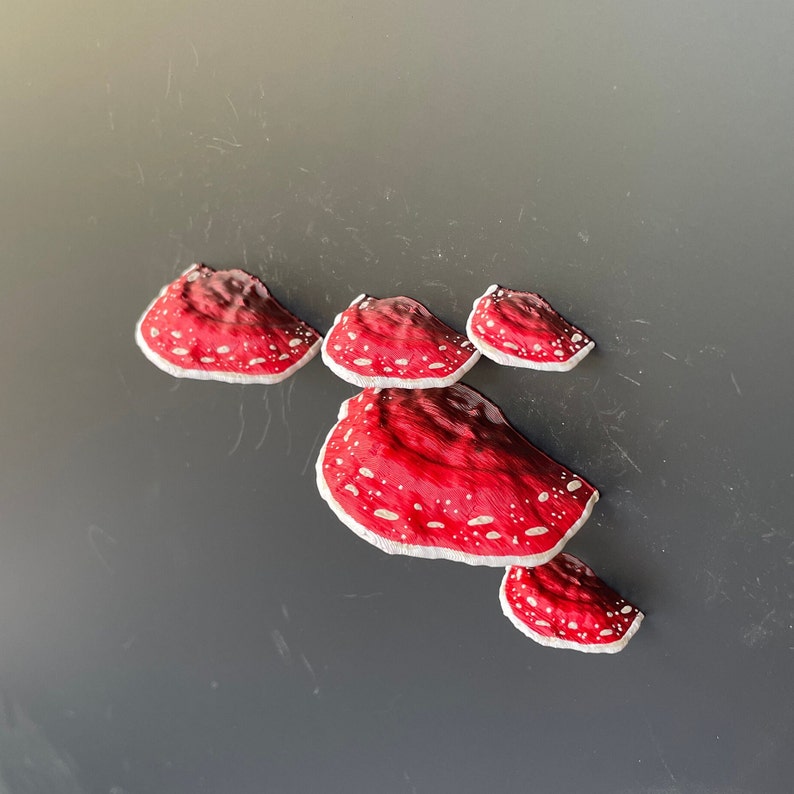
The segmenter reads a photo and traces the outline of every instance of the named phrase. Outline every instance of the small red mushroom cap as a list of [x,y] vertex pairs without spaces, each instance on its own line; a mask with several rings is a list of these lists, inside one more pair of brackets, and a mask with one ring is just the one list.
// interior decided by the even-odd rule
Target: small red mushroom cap
[[540,644],[552,647],[572,649],[592,653],[614,653],[622,650],[639,628],[644,615],[597,577],[585,563],[568,553],[562,553],[546,564],[531,568],[516,566],[507,567],[500,590],[500,602],[505,615],[517,629]]
[[240,270],[214,270],[202,264],[195,264],[163,289],[142,315],[136,326],[136,342],[146,357],[159,368],[173,376],[233,383],[275,383],[283,380],[310,361],[319,352],[321,337],[316,331],[281,306],[258,278]]
[[337,316],[322,345],[323,362],[343,380],[365,388],[427,388],[448,386],[460,379],[478,361],[480,355],[470,340],[441,321],[419,302],[409,297],[376,298],[362,294],[355,299],[346,310]]
[[337,424],[331,429],[316,463],[318,490],[340,520],[356,534],[387,553],[446,559],[477,565],[537,565],[550,561],[587,520],[599,494],[588,482],[546,456],[508,424],[498,407],[462,383],[443,388],[427,389],[368,389],[342,404]]
[[466,326],[468,336],[482,354],[500,364],[549,371],[568,371],[578,364],[596,345],[584,332],[567,322],[546,300],[536,293],[516,291],[493,284],[474,304]]

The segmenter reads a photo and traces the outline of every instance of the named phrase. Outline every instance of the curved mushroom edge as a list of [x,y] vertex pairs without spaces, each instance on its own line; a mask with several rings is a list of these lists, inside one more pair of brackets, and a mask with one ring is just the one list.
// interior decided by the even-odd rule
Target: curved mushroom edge
[[594,349],[596,343],[592,340],[580,350],[564,362],[536,362],[509,354],[496,348],[479,338],[474,331],[473,324],[474,314],[478,306],[479,302],[501,288],[499,284],[493,284],[480,296],[473,302],[472,310],[467,319],[465,328],[467,337],[482,355],[500,365],[551,372],[566,372],[572,369]]
[[[478,349],[472,350],[470,356],[455,370],[445,377],[430,377],[413,379],[382,376],[370,376],[362,375],[346,368],[334,360],[327,348],[333,331],[342,320],[343,312],[336,314],[331,327],[321,341],[321,357],[323,362],[336,376],[345,381],[362,388],[397,388],[410,389],[441,388],[449,386],[457,382],[479,361],[482,352]],[[349,304],[348,308],[351,308],[370,296],[363,292]],[[476,343],[469,338],[476,349]]]
[[[142,332],[142,326],[148,314],[165,294],[174,281],[165,284],[158,294],[149,304],[139,318],[135,325],[134,338],[137,346],[148,360],[158,368],[173,377],[197,380],[207,380],[237,384],[250,384],[271,385],[285,380],[312,360],[320,350],[323,339],[319,335],[316,341],[299,360],[282,372],[270,375],[247,375],[243,373],[228,373],[180,367],[166,360],[149,347]],[[178,276],[176,280],[187,275],[201,265],[193,264]],[[270,294],[265,282],[260,282],[265,289],[266,293]]]
[[559,638],[545,636],[535,632],[525,623],[517,618],[509,604],[506,592],[511,565],[506,568],[499,590],[499,597],[502,611],[514,627],[526,636],[541,645],[554,648],[574,650],[585,653],[599,653],[614,654],[624,649],[630,640],[638,630],[644,618],[644,614],[640,611],[621,638],[611,643],[592,645],[586,645]]
[[[336,430],[336,423],[330,430],[320,450],[315,466],[317,487],[321,496],[342,523],[361,538],[387,554],[398,554],[427,559],[443,559],[475,566],[499,567],[516,565],[530,567],[545,564],[555,557],[584,524],[588,520],[599,497],[599,492],[595,490],[583,509],[580,517],[551,549],[541,554],[506,556],[492,556],[471,554],[447,547],[407,544],[389,540],[370,530],[347,513],[335,499],[325,479],[323,472],[323,463],[327,446]],[[358,396],[354,396],[341,404],[337,422],[347,418],[347,405]]]

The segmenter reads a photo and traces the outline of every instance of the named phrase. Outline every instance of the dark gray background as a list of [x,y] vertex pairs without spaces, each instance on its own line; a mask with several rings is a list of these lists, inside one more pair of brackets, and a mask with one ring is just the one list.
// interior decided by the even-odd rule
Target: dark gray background
[[[4,11],[0,65],[0,237],[2,241],[0,439],[0,792],[431,794],[491,792],[789,792],[792,774],[792,485],[791,354],[794,13],[790,2],[562,2],[115,2],[50,0]],[[244,387],[172,379],[151,366],[133,345],[133,323],[160,287],[194,261],[246,268],[266,280],[275,295],[322,332],[356,294],[411,295],[461,329],[473,300],[492,282],[538,291],[597,340],[598,349],[571,373],[556,375],[478,364],[465,381],[491,397],[533,442],[592,481],[603,493],[592,518],[569,547],[648,615],[625,652],[610,658],[542,648],[519,634],[499,612],[499,570],[382,555],[341,526],[315,492],[312,464],[340,403],[354,391],[315,361],[279,387]]]

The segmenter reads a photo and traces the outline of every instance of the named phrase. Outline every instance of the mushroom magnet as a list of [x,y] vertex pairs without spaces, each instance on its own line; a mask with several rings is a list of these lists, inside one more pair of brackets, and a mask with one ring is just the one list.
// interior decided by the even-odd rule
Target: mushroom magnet
[[614,653],[622,650],[638,629],[643,619],[643,614],[597,577],[589,567],[573,555],[562,553],[546,564],[532,568],[514,566],[507,568],[500,590],[500,600],[504,614],[518,630],[542,645],[594,653]]
[[166,286],[146,310],[136,326],[135,338],[144,355],[159,368],[173,376],[238,383],[270,384],[282,381],[310,361],[319,352],[321,337],[315,330],[289,312],[274,298],[259,279],[241,270],[214,270],[202,264],[194,264],[175,281]]
[[545,299],[536,293],[515,291],[493,284],[474,304],[466,326],[468,336],[482,354],[500,364],[549,371],[567,371],[577,365],[596,345],[589,337],[558,314]]
[[316,463],[318,490],[341,521],[358,535],[387,553],[446,559],[477,565],[538,565],[550,561],[586,521],[599,495],[584,479],[552,460],[511,427],[498,407],[467,386],[456,384],[444,389],[368,389],[342,404],[337,424],[331,429]]
[[363,388],[426,388],[447,386],[459,380],[479,359],[480,354],[466,337],[445,324],[420,303],[408,297],[376,298],[361,294],[335,320],[322,345],[323,362],[340,378]]

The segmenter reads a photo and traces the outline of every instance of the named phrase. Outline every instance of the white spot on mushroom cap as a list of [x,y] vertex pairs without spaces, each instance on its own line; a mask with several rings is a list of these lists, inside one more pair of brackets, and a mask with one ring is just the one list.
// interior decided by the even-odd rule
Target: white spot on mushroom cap
[[370,478],[374,478],[374,473],[369,469],[365,467],[359,468],[359,472],[362,476]]
[[230,352],[230,347],[226,345],[223,345],[217,348],[216,347],[216,352],[220,354],[224,354]]
[[549,531],[545,526],[537,526],[535,527],[527,528],[524,532],[525,535],[530,536],[537,536],[545,534]]
[[362,358],[356,358],[353,363],[358,366],[370,366],[372,363],[372,359]]
[[291,347],[295,347],[299,345],[300,345],[302,340],[299,338],[295,338],[291,340],[290,339],[289,346]]
[[213,357],[205,356],[200,359],[201,363],[205,363],[207,364],[215,362],[215,358]]
[[599,632],[599,636],[609,636],[613,634],[613,630],[611,629],[604,629]]
[[195,270],[189,274],[186,279],[186,281],[191,282],[193,282],[199,278],[200,274],[198,270]]
[[567,625],[570,629],[574,630],[578,629],[578,624],[574,621],[569,621]]
[[253,358],[248,362],[249,366],[253,366],[267,362],[265,358],[257,357],[258,358]]
[[492,531],[490,532],[489,532],[485,535],[486,539],[493,540],[499,539],[502,535],[498,532],[496,531]]
[[482,515],[471,519],[466,523],[470,526],[475,526],[493,523],[495,517],[486,515]]
[[408,359],[404,358],[400,358],[402,359],[396,359],[395,362],[398,366],[405,366],[409,364]]
[[582,485],[581,481],[577,480],[571,480],[566,487],[569,492],[577,491]]
[[285,353],[279,356],[279,360],[286,360],[290,358],[289,354]]
[[628,614],[633,611],[633,607],[632,606],[628,604],[621,608],[620,612],[623,614]]
[[438,369],[442,368],[446,366],[444,363],[440,362],[435,362],[428,365],[428,369]]
[[578,333],[574,333],[571,338],[572,342],[576,343],[582,340],[582,335]]
[[172,350],[172,354],[181,356],[188,355],[189,351],[187,349],[181,348],[175,348]]
[[182,337],[182,333],[178,330],[173,330],[170,332],[173,337],[177,339],[181,339]]
[[160,335],[159,334],[159,330],[156,328],[152,327],[150,330],[150,337],[155,338]]
[[345,490],[349,491],[350,492],[355,496],[359,496],[359,491],[357,487],[352,484],[348,484],[344,486]]
[[378,509],[373,512],[375,516],[386,520],[393,521],[399,518],[398,514],[386,509]]
[[549,498],[549,493],[545,491],[538,495],[538,501],[543,502],[547,501]]
[[442,522],[435,521],[431,521],[426,525],[430,528],[444,528],[445,524]]

